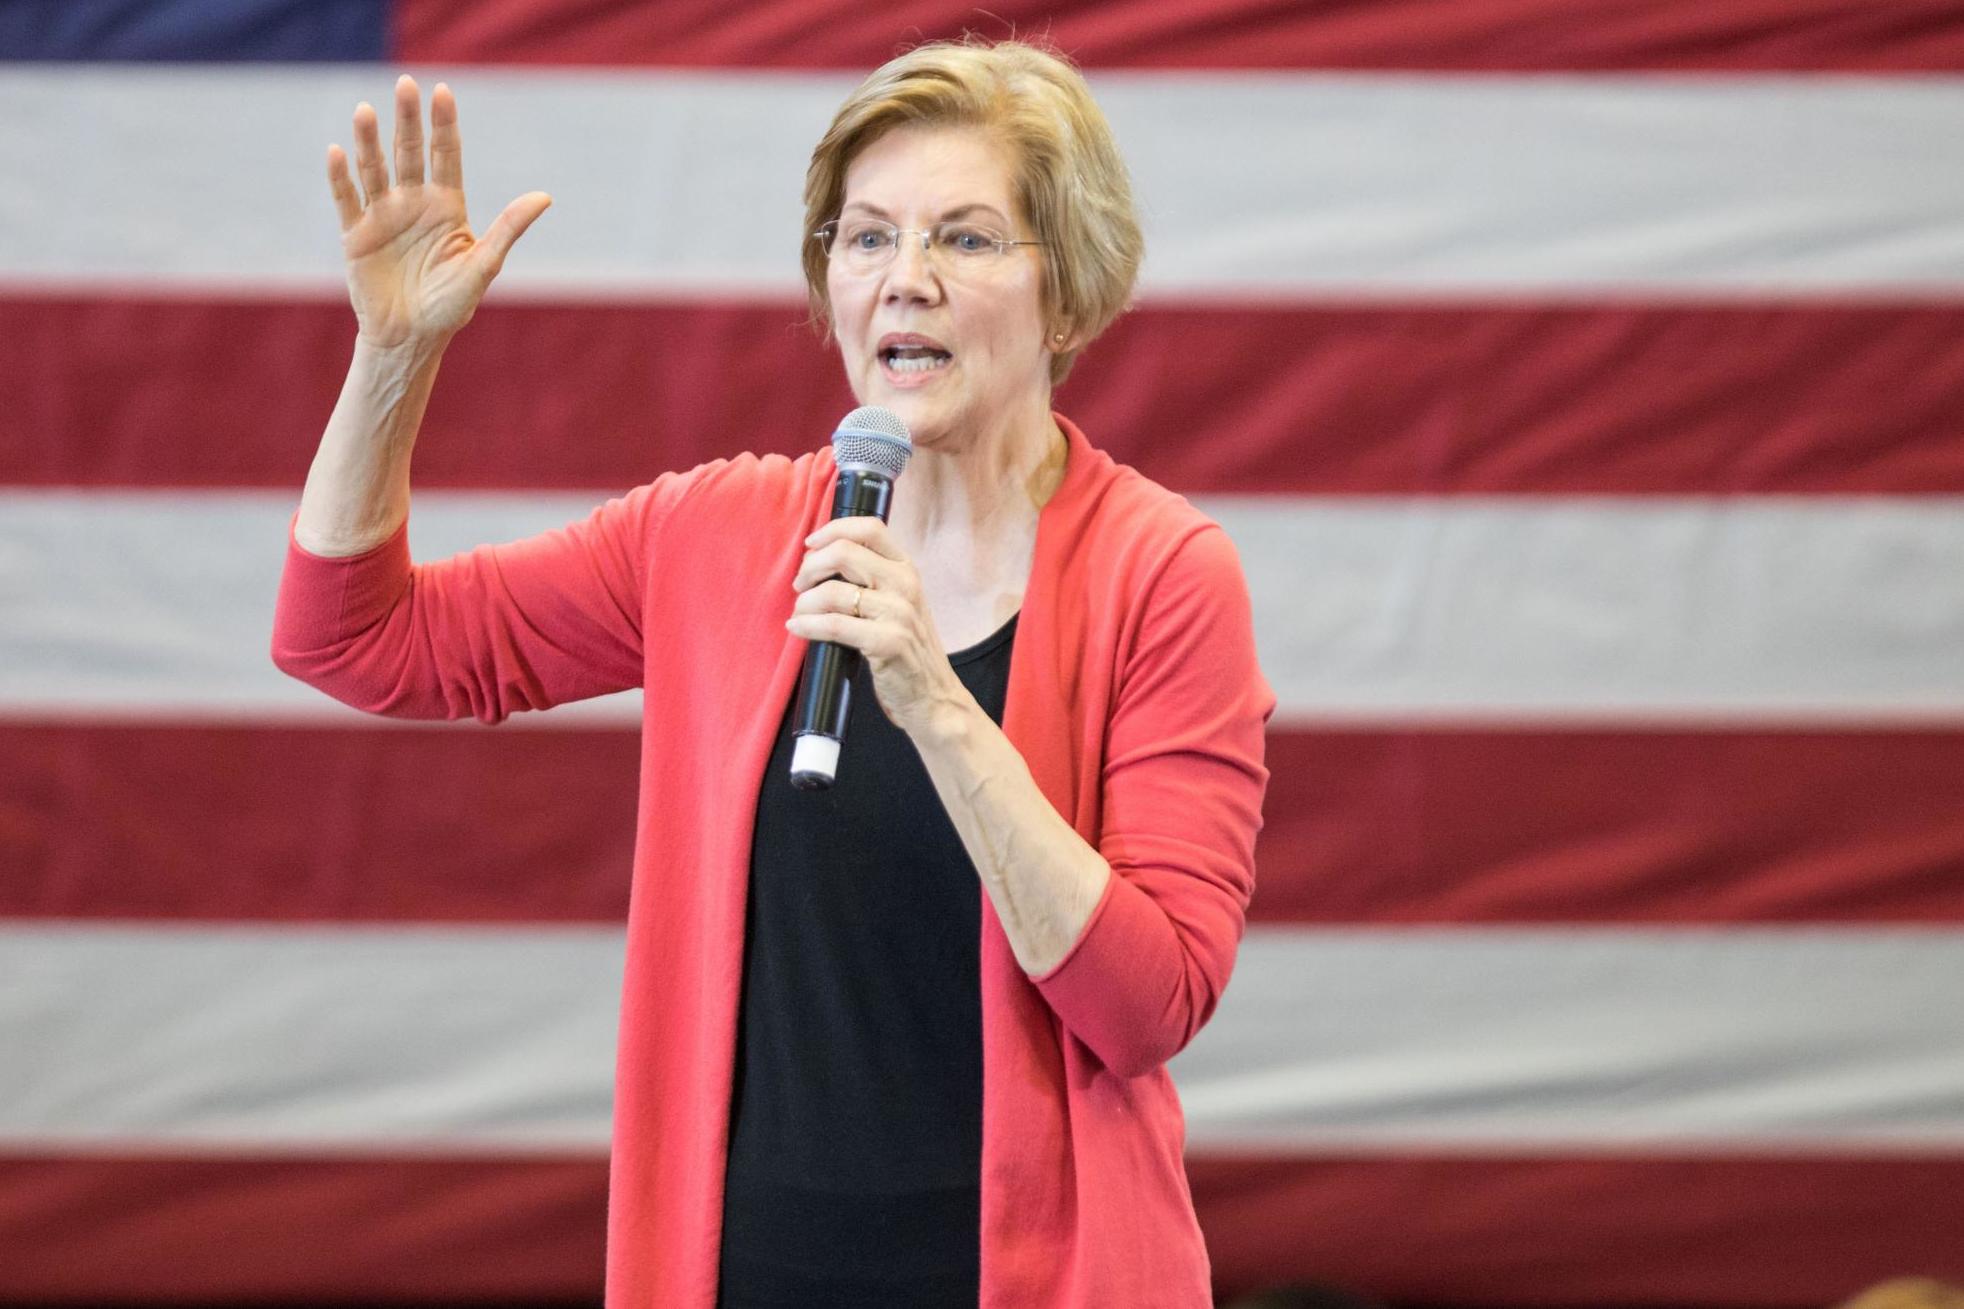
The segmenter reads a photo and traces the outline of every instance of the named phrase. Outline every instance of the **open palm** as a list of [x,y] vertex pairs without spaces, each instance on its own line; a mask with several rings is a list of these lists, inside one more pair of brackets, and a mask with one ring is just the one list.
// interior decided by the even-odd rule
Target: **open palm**
[[466,215],[456,103],[447,85],[438,82],[431,96],[427,181],[420,96],[415,80],[404,74],[395,87],[394,185],[382,155],[376,111],[364,101],[354,112],[355,163],[361,186],[350,175],[348,158],[338,145],[328,148],[328,176],[341,225],[350,295],[362,335],[376,345],[390,346],[443,340],[467,324],[514,242],[552,202],[544,192],[529,192],[512,201],[480,238],[472,235]]

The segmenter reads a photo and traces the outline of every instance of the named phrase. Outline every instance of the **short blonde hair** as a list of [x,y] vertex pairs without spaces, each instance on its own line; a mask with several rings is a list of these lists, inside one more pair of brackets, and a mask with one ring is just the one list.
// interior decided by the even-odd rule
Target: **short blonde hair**
[[1071,351],[1057,354],[1051,369],[1052,385],[1063,382],[1079,352],[1127,307],[1144,250],[1132,199],[1129,177],[1107,121],[1077,68],[1054,52],[1021,41],[984,42],[972,36],[960,42],[936,42],[916,47],[878,68],[846,99],[813,152],[806,177],[803,265],[814,322],[829,327],[830,309],[826,286],[827,254],[809,234],[840,214],[848,168],[860,152],[885,133],[902,125],[976,126],[994,133],[1011,152],[1015,197],[1043,253],[1042,305],[1049,329],[1078,338]]

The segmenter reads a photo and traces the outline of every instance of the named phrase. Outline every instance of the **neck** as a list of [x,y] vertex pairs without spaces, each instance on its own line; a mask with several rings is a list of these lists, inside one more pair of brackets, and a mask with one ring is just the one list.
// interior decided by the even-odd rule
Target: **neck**
[[1066,439],[1049,412],[1047,393],[1041,404],[994,429],[917,448],[898,487],[890,526],[910,554],[938,542],[960,539],[980,545],[1028,531],[1061,480],[1065,463]]

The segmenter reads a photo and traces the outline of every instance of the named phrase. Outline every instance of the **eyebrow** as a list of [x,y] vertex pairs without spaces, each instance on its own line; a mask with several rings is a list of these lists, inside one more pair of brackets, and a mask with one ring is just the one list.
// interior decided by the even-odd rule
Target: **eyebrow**
[[[985,203],[973,202],[942,212],[939,221],[950,221],[966,217],[979,212],[995,216],[1007,223],[1007,216],[993,206]],[[861,210],[881,219],[892,221],[893,216],[887,211],[875,205],[862,201],[854,201],[843,206],[844,210]]]

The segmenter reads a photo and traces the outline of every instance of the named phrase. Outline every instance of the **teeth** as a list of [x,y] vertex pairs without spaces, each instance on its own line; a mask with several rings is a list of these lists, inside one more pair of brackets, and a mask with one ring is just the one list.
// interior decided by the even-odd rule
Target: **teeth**
[[903,373],[915,373],[933,370],[944,366],[949,362],[950,356],[944,355],[927,355],[923,356],[898,356],[889,359],[888,366],[893,371]]

